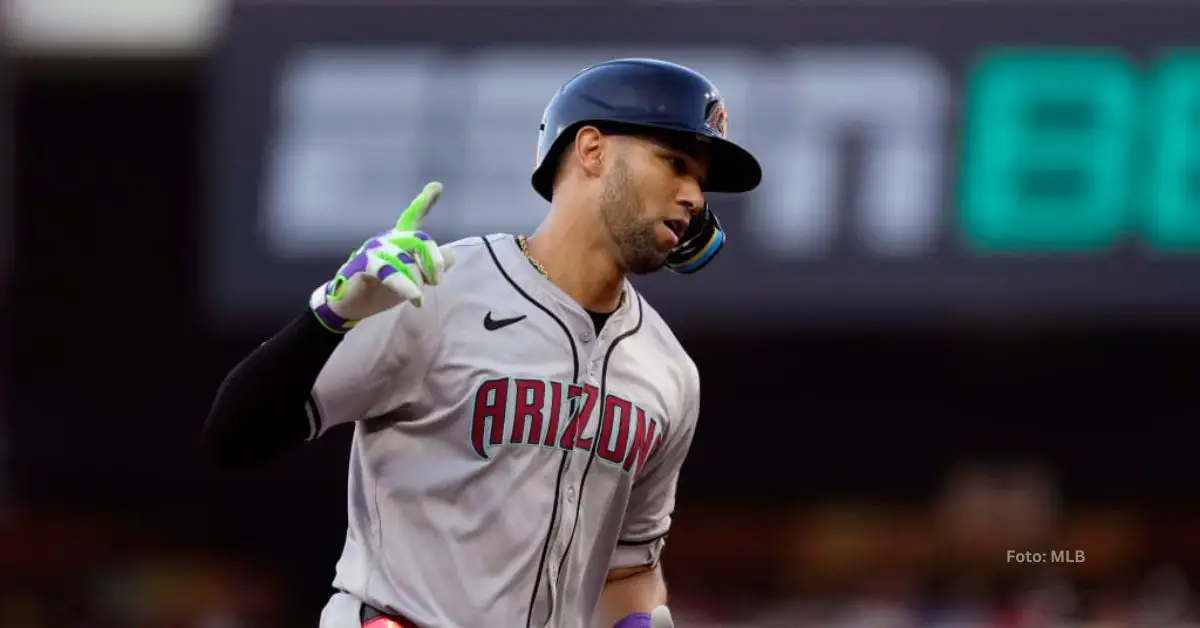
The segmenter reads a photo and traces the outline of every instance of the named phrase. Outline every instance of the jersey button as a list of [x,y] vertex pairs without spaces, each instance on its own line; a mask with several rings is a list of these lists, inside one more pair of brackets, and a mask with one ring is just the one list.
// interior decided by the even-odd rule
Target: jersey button
[[582,341],[586,343],[593,340],[592,334],[588,331],[584,331],[581,335]]
[[573,503],[575,500],[577,495],[576,490],[573,486],[569,486],[566,491],[566,498],[569,503]]

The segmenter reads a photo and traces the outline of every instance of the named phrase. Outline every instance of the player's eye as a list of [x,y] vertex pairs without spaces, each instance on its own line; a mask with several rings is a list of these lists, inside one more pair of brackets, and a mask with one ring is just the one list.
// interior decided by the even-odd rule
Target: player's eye
[[667,160],[675,174],[682,176],[688,174],[688,164],[683,158],[676,156],[668,156]]

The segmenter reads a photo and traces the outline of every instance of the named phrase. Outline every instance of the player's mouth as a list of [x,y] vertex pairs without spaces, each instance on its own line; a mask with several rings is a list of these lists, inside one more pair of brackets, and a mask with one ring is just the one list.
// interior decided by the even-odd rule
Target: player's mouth
[[680,243],[680,235],[675,226],[671,224],[672,221],[663,220],[659,224],[659,228],[656,229],[657,242],[660,252],[666,253],[674,249]]
[[669,219],[663,221],[667,228],[674,236],[677,244],[682,238],[688,227],[689,223],[688,219]]

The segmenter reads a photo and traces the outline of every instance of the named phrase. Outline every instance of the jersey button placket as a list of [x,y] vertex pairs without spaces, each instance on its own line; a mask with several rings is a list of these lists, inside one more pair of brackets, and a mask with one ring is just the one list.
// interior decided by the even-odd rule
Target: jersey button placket
[[574,526],[576,513],[573,505],[577,491],[575,487],[574,468],[570,468],[564,480],[568,482],[559,497],[561,501],[560,508],[562,514],[552,546],[547,574],[549,581],[548,591],[552,612],[547,622],[547,628],[556,624],[555,617],[560,606],[559,567],[565,555],[567,540]]
[[546,626],[551,626],[555,624],[555,616],[558,611],[558,607],[559,591],[557,579],[558,575],[558,569],[557,560],[551,560],[546,572],[548,578],[546,592],[550,612],[547,616],[547,621]]
[[604,354],[603,347],[597,343],[588,357],[587,370],[587,376],[589,383],[599,386],[599,380],[602,374],[601,370],[603,364]]
[[[568,549],[569,538],[575,527],[577,512],[575,504],[579,497],[577,485],[579,468],[574,465],[577,460],[573,459],[571,468],[565,478],[566,486],[562,491],[560,507],[563,513],[560,526],[552,544],[551,563],[548,572],[551,584],[550,593],[556,614],[563,602],[564,597],[559,585],[560,571],[559,567],[565,563]],[[576,459],[582,461],[584,457],[580,456]],[[549,624],[555,624],[553,620]]]
[[586,370],[585,375],[588,383],[595,384],[598,373],[595,366],[597,356],[601,355],[602,353],[597,345],[598,337],[589,329],[582,329],[579,334],[579,338],[583,344]]

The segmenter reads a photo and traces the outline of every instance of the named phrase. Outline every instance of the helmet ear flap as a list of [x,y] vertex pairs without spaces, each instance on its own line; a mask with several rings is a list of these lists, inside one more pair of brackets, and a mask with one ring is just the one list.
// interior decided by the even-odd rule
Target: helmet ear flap
[[693,218],[679,245],[668,254],[665,264],[666,268],[678,274],[691,274],[700,270],[710,262],[724,245],[726,237],[717,217],[706,203],[702,213]]

